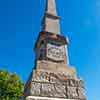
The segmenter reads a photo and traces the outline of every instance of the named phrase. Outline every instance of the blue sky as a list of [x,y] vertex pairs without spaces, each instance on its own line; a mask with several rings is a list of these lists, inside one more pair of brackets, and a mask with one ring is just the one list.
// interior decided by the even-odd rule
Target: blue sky
[[[79,76],[84,80],[85,84],[86,92],[87,96],[87,100],[99,100],[100,92],[99,93],[100,87],[100,60],[99,62],[100,56],[100,5],[100,0],[56,0],[57,4],[58,15],[61,16],[61,34],[69,37],[69,41],[70,41],[68,48],[69,52],[70,64],[74,66],[75,66],[76,69]],[[33,51],[33,47],[39,32],[41,31],[41,21],[43,17],[44,10],[45,4],[45,0],[0,0],[0,69],[7,69],[13,73],[17,73],[22,79],[24,82],[27,80],[30,73],[31,72],[34,65],[34,58],[35,56]]]

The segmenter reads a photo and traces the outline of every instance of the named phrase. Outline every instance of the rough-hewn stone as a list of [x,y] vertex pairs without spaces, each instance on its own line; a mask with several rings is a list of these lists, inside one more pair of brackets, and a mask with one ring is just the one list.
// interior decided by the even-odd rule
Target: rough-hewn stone
[[58,72],[65,73],[67,75],[71,75],[76,74],[76,71],[73,66],[71,66],[61,63],[57,63],[53,62],[53,63],[49,61],[43,61],[45,60],[41,61],[37,61],[37,69],[40,70],[44,70],[42,69],[47,70],[52,72],[56,72],[60,73]]
[[35,74],[35,76],[33,76],[32,81],[39,82],[49,82],[49,77],[48,73],[41,71],[37,71]]
[[66,94],[65,85],[59,84],[55,84],[54,86],[55,92],[54,93],[54,97],[60,97],[65,98],[66,96]]
[[85,92],[84,88],[78,87],[78,95],[80,99],[85,100],[86,100],[85,93]]
[[53,84],[52,84],[44,83],[46,84],[42,84],[42,87],[41,96],[44,96],[53,97],[54,93],[53,90],[54,92],[54,88]]
[[56,73],[52,72],[48,72],[39,70],[39,71],[34,72],[31,84],[31,87],[30,96],[39,96],[46,97],[61,98],[73,99],[86,100],[85,98],[83,84],[82,80],[77,77],[77,78],[72,77],[68,76],[65,74],[58,72],[60,73],[54,72]]
[[77,89],[76,87],[67,87],[67,94],[68,98],[73,99],[77,99],[78,98]]
[[41,93],[41,83],[33,82],[31,84],[31,95],[34,95],[39,96]]

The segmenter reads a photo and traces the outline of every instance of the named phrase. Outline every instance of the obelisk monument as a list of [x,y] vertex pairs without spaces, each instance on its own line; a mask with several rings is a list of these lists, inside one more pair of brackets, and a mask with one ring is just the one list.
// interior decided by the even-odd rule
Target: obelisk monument
[[60,28],[60,18],[57,14],[56,7],[56,0],[46,0],[46,7],[44,15],[42,22],[42,31],[40,32],[35,44],[34,50],[35,50],[36,57],[35,60],[35,69],[33,69],[27,82],[25,86],[24,95],[24,100],[86,100],[86,98],[84,92],[84,87],[83,82],[77,75],[74,67],[73,67],[69,64],[68,53],[67,48],[65,48],[69,43],[67,38],[66,37],[61,35]]

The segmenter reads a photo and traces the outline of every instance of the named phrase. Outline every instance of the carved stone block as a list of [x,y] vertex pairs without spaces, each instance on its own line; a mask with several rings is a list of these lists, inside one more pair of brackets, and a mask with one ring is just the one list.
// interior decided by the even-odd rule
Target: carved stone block
[[53,97],[54,95],[54,85],[52,84],[42,83],[42,87],[41,96]]
[[73,87],[75,87],[77,84],[75,80],[73,79],[69,79],[69,85]]
[[32,82],[31,87],[31,95],[34,95],[39,96],[41,93],[41,83]]
[[80,99],[85,100],[86,100],[85,93],[84,89],[82,88],[78,88],[78,95]]
[[54,97],[61,97],[65,98],[66,96],[66,90],[64,85],[60,84],[55,84],[54,87],[55,90]]
[[50,76],[50,82],[53,83],[58,83],[58,84],[62,83],[63,84],[68,83],[67,78],[67,76],[65,76],[61,73],[51,73],[49,74]]
[[42,71],[38,71],[35,76],[34,75],[32,81],[43,82],[49,82],[49,77],[48,73]]
[[67,97],[71,99],[77,99],[78,97],[77,88],[75,87],[67,87]]
[[50,82],[53,83],[58,83],[59,81],[58,76],[56,74],[52,73],[50,73]]

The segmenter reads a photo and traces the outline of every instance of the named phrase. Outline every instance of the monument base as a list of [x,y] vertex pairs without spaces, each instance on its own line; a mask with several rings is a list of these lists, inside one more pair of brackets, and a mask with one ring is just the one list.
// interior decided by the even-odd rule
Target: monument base
[[28,100],[80,100],[78,99],[69,99],[59,98],[55,98],[45,97],[41,97],[33,96],[29,96],[25,99]]
[[[64,72],[64,70],[60,71],[55,71],[55,72],[51,70],[52,71],[49,71],[44,68],[45,69],[38,69],[40,68],[37,69],[32,72],[30,77],[25,86],[24,96],[24,100],[86,100],[84,92],[84,88],[83,81],[78,77],[76,77],[78,76],[74,74],[70,74],[66,71],[66,67]],[[62,68],[64,67],[62,66],[61,66]],[[47,66],[49,66],[48,64]]]

